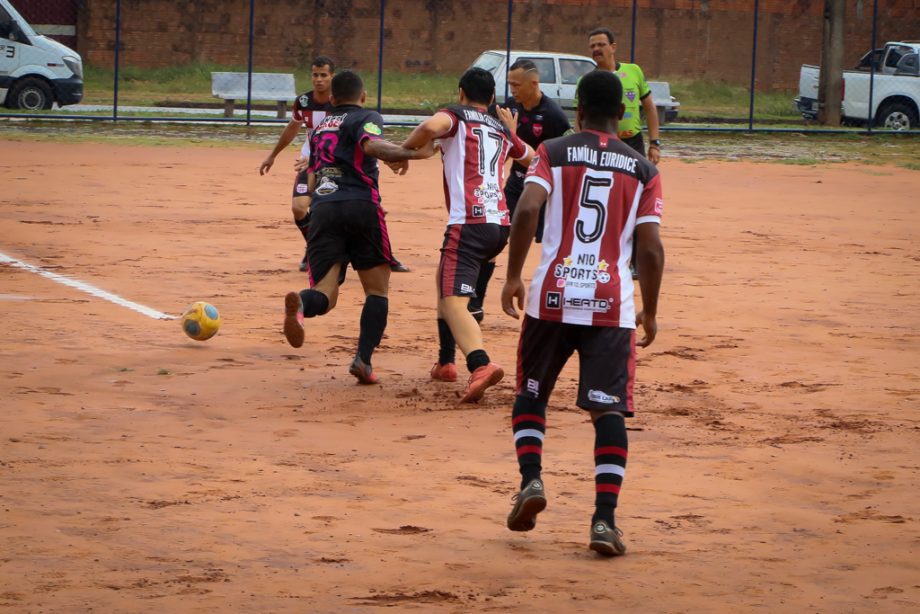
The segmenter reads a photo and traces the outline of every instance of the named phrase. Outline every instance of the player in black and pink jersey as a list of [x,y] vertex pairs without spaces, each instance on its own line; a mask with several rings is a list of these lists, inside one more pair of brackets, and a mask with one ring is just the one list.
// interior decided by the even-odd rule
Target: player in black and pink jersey
[[442,247],[437,279],[438,299],[439,360],[431,370],[432,378],[444,381],[456,381],[455,346],[459,345],[471,374],[467,390],[460,402],[479,402],[487,388],[499,382],[504,374],[502,368],[491,361],[484,348],[481,330],[467,307],[470,297],[476,297],[475,286],[481,267],[501,252],[506,244],[510,221],[503,191],[505,161],[508,157],[528,163],[533,151],[515,135],[513,115],[505,109],[499,109],[501,122],[487,112],[494,99],[495,84],[491,73],[478,68],[470,68],[461,78],[459,84],[459,105],[442,109],[415,129],[403,145],[416,150],[439,138],[442,152],[445,196],[449,217]]
[[[335,72],[334,62],[329,56],[319,55],[312,62],[312,81],[313,89],[299,96],[292,105],[292,116],[272,151],[260,166],[260,176],[268,173],[272,167],[276,158],[296,137],[302,126],[305,131],[305,139],[299,160],[310,160],[310,136],[312,131],[322,120],[332,108],[331,95],[331,82]],[[292,209],[295,223],[306,242],[309,232],[309,191],[306,169],[296,173],[292,196]],[[394,258],[392,270],[396,272],[407,272],[410,270]],[[305,250],[300,266],[300,271],[306,271],[308,258]]]
[[393,259],[378,186],[378,159],[393,162],[430,157],[436,151],[432,145],[411,150],[388,142],[382,138],[382,118],[377,112],[362,108],[366,96],[360,76],[350,71],[343,71],[332,78],[331,95],[334,106],[312,132],[310,160],[297,163],[296,171],[308,170],[310,223],[307,247],[307,267],[311,289],[288,293],[285,298],[284,335],[292,347],[301,347],[305,337],[303,319],[325,314],[335,307],[341,282],[340,273],[349,262],[358,273],[366,298],[360,321],[358,349],[349,371],[363,384],[375,384],[378,380],[371,367],[371,355],[379,344],[386,326],[388,311],[388,285]]
[[[623,88],[617,76],[604,70],[586,74],[579,83],[577,117],[582,132],[544,142],[538,149],[528,173],[511,230],[507,280],[502,293],[503,311],[518,319],[514,301],[523,309],[525,296],[521,273],[538,221],[541,205],[546,204],[542,256],[531,283],[519,345],[516,396],[512,414],[512,427],[522,481],[506,526],[515,531],[530,531],[547,502],[541,474],[547,403],[561,370],[574,351],[579,353],[579,386],[576,405],[589,412],[595,428],[595,507],[590,535],[590,548],[604,555],[620,555],[626,551],[613,517],[625,471],[628,446],[625,418],[633,415],[633,384],[636,346],[647,347],[655,338],[657,305],[665,255],[658,231],[662,210],[661,178],[655,166],[617,137],[617,123],[623,112]],[[634,234],[637,244],[643,311],[636,315],[629,264]],[[644,329],[644,339],[636,344],[635,329],[640,322]]]

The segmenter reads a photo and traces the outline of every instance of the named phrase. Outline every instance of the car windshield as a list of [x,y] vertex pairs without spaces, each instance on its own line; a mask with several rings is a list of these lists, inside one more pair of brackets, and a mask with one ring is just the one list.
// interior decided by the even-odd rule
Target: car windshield
[[493,52],[483,52],[473,64],[472,67],[483,69],[493,73],[498,69],[505,57],[506,56]]

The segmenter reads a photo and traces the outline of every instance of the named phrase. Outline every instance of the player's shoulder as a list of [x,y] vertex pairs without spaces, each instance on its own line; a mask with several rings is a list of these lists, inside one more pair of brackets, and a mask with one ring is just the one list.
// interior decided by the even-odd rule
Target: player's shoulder
[[313,101],[313,91],[312,90],[300,94],[297,98],[295,103],[298,107],[306,109],[309,108]]
[[565,152],[570,147],[576,147],[586,145],[590,145],[595,142],[588,133],[579,132],[548,139],[541,143],[539,148],[543,150],[543,155],[547,157],[550,164],[554,166],[561,165],[566,159]]

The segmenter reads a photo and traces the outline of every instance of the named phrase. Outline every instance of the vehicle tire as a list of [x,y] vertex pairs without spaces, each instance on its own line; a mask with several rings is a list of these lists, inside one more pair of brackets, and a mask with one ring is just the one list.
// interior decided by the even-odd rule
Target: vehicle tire
[[902,131],[914,129],[918,128],[918,123],[917,112],[910,105],[899,102],[892,102],[881,107],[876,118],[876,124],[881,127],[896,131]]
[[11,108],[32,111],[36,111],[46,109],[51,109],[54,101],[52,92],[50,87],[45,81],[35,78],[26,78],[15,83],[8,95],[8,103]]

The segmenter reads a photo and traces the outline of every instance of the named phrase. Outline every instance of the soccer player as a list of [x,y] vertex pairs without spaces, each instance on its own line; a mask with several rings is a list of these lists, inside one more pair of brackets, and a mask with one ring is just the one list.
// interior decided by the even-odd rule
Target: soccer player
[[377,112],[362,108],[366,95],[361,78],[351,71],[342,71],[331,80],[331,99],[334,106],[312,132],[310,164],[300,161],[296,170],[308,169],[311,218],[307,247],[307,267],[311,289],[288,293],[285,298],[284,335],[295,349],[303,344],[305,336],[303,319],[326,314],[335,307],[338,295],[341,271],[349,262],[358,273],[366,298],[361,317],[357,352],[349,371],[363,384],[379,383],[371,365],[371,354],[379,344],[386,326],[388,313],[388,284],[393,260],[378,187],[378,159],[390,162],[398,162],[429,157],[436,151],[431,143],[412,150],[388,142],[382,138],[382,118]]
[[[320,55],[312,61],[312,81],[313,89],[299,96],[293,104],[291,119],[283,131],[272,151],[259,167],[260,175],[264,175],[270,171],[278,155],[294,140],[301,128],[305,128],[306,138],[301,150],[301,159],[308,160],[310,156],[310,133],[322,120],[332,108],[331,95],[331,82],[336,69],[333,60],[326,56]],[[293,187],[292,208],[295,223],[306,242],[309,232],[309,205],[310,201],[306,170],[297,173]],[[300,265],[301,272],[307,269],[307,257],[306,250]]]
[[[543,141],[561,136],[571,130],[569,120],[556,102],[542,93],[539,84],[539,72],[537,67],[531,60],[519,59],[510,66],[508,77],[508,84],[513,97],[505,106],[517,119],[516,135],[534,149]],[[513,218],[515,208],[523,188],[527,167],[519,162],[515,162],[504,188],[504,193],[509,215]],[[488,285],[495,269],[494,260],[483,265],[476,283],[476,297],[470,299],[469,308],[478,322],[483,320],[483,304]],[[543,221],[541,214],[537,232],[537,241],[541,241]]]
[[[522,484],[506,523],[510,530],[530,531],[548,502],[541,474],[547,403],[561,369],[575,350],[579,355],[579,385],[576,405],[590,413],[595,432],[595,508],[590,533],[590,549],[605,555],[622,555],[626,549],[613,517],[625,471],[628,447],[625,417],[633,416],[633,382],[636,346],[648,347],[657,333],[656,313],[664,259],[659,227],[662,205],[661,181],[655,166],[617,138],[618,121],[623,115],[622,84],[613,73],[597,70],[584,76],[578,86],[579,102],[576,113],[582,132],[542,143],[529,170],[510,233],[508,275],[502,294],[503,311],[516,318],[526,296],[520,274],[535,231],[541,205],[547,203],[542,255],[531,284],[519,343],[516,394],[511,421]],[[637,241],[643,311],[636,316],[628,264],[634,233]],[[644,327],[644,338],[636,344],[634,332],[638,322]]]
[[467,307],[470,297],[476,297],[475,286],[481,267],[500,253],[506,246],[510,221],[502,188],[505,162],[508,157],[528,163],[533,151],[513,133],[513,115],[505,109],[498,109],[501,123],[487,112],[494,99],[495,83],[490,72],[473,67],[464,73],[459,83],[459,105],[444,108],[415,128],[403,145],[410,149],[421,149],[439,138],[442,152],[445,194],[449,218],[442,247],[437,279],[438,299],[439,360],[431,370],[432,378],[444,381],[456,381],[455,345],[459,345],[471,374],[461,402],[479,402],[488,387],[498,383],[504,376],[503,368],[491,361],[484,347],[481,330]]
[[[332,108],[331,95],[331,82],[335,72],[334,60],[321,54],[312,61],[312,81],[313,89],[299,96],[293,104],[291,119],[280,136],[273,150],[260,166],[260,175],[264,175],[270,171],[277,157],[296,137],[302,126],[306,135],[299,160],[310,160],[310,134]],[[295,223],[306,242],[309,232],[309,223],[310,219],[309,206],[310,202],[306,168],[296,173],[292,197],[292,209]],[[393,272],[407,272],[410,270],[393,257],[392,268]],[[306,272],[308,259],[306,249],[298,270]],[[344,269],[342,273],[344,279]]]

